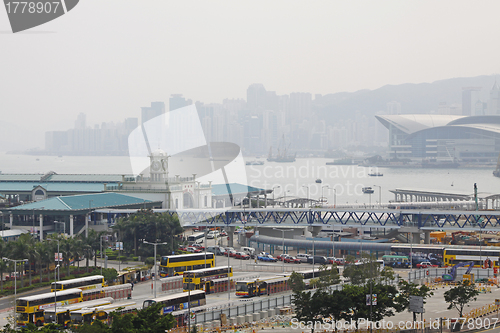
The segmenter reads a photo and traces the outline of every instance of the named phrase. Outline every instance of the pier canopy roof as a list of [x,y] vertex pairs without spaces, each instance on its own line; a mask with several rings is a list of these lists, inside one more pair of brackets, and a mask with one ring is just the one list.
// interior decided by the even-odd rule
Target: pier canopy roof
[[37,214],[64,213],[85,214],[96,209],[113,208],[133,209],[136,208],[149,208],[153,206],[161,206],[161,202],[156,202],[117,193],[110,192],[105,193],[55,197],[41,201],[26,204],[2,210],[17,215],[37,213]]
[[212,196],[225,196],[229,195],[229,190],[232,195],[245,195],[247,194],[251,196],[261,194],[265,194],[272,193],[272,190],[268,190],[247,185],[236,183],[232,183],[228,184],[212,184]]

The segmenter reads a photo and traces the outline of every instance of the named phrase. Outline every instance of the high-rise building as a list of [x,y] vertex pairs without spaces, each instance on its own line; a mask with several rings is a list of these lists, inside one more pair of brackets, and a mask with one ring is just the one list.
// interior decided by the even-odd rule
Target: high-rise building
[[75,124],[74,127],[76,129],[85,129],[86,127],[86,114],[82,113],[80,113],[77,117],[77,118],[74,124]]
[[487,113],[489,115],[500,115],[500,89],[496,81],[495,82],[490,92],[490,98],[488,102]]
[[393,101],[387,103],[387,114],[392,115],[397,115],[401,114],[401,105],[399,102]]
[[247,89],[247,105],[250,111],[262,110],[266,109],[268,98],[267,92],[265,88],[262,84],[256,84],[258,83],[250,85]]
[[185,99],[182,94],[172,94],[170,98],[169,99],[169,111],[175,110],[189,105],[193,104],[191,99]]
[[141,124],[143,124],[152,119],[165,113],[165,103],[163,102],[151,102],[151,106],[149,107],[141,107]]
[[465,87],[463,88],[462,89],[462,115],[467,116],[476,115],[475,112],[476,108],[476,104],[480,99],[480,94],[482,87]]

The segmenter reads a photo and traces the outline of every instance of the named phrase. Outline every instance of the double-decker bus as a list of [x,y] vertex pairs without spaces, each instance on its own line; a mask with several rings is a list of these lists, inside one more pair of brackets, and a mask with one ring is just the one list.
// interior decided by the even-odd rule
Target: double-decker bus
[[143,309],[157,303],[161,303],[162,307],[161,314],[165,314],[170,313],[174,311],[179,310],[201,306],[206,304],[206,295],[204,291],[200,290],[195,290],[190,292],[186,292],[170,295],[163,296],[151,299],[146,299],[143,303]]
[[233,271],[232,267],[224,266],[219,267],[208,268],[190,271],[185,271],[183,275],[183,291],[194,290],[204,290],[208,294],[214,286],[214,280],[222,278],[233,277]]
[[107,323],[109,318],[109,314],[114,311],[121,308],[136,308],[136,302],[119,302],[111,304],[95,307],[84,308],[70,312],[70,316],[72,325],[76,326],[84,324],[92,324],[96,320],[102,321]]
[[182,275],[183,272],[205,268],[210,268],[214,267],[214,254],[210,252],[202,253],[187,254],[167,256],[162,256],[160,263],[160,277],[166,277],[178,275]]
[[187,237],[188,243],[190,245],[196,243],[201,243],[204,241],[205,233],[203,232],[199,232],[201,233],[195,233]]
[[[66,327],[67,327],[71,319],[70,317],[70,313],[84,308],[92,308],[112,304],[114,301],[114,299],[110,297],[106,297],[101,299],[89,301],[85,301],[67,306],[57,307],[57,310],[55,307],[44,310],[44,324],[57,323]],[[55,318],[57,314],[57,319]]]
[[289,276],[277,276],[279,277],[274,277],[262,279],[258,279],[242,281],[236,281],[236,296],[249,297],[264,295],[269,295],[285,291],[290,290],[290,287],[288,283]]
[[480,248],[479,246],[463,246],[451,247],[451,246],[445,248],[443,257],[445,266],[453,266],[459,263],[466,262],[474,261],[474,267],[495,268],[499,268],[500,253],[500,249],[496,247],[484,247]]
[[106,285],[103,275],[95,275],[91,276],[66,280],[62,281],[52,282],[51,285],[51,291],[54,292],[55,290],[59,291],[76,288],[83,290],[92,289],[99,289],[107,286]]
[[57,307],[82,302],[83,298],[81,289],[70,289],[62,291],[46,293],[42,294],[17,298],[16,305],[17,326],[26,326],[27,323],[32,323],[38,326],[42,325],[44,321],[44,310],[54,307],[54,302],[57,302]]

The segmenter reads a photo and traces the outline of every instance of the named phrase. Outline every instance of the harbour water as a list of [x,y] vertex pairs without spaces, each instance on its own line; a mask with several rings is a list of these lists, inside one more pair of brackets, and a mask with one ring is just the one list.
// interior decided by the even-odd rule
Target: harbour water
[[[332,160],[324,158],[299,158],[293,163],[266,162],[262,165],[246,165],[248,184],[259,188],[274,189],[275,198],[286,197],[307,197],[318,200],[323,196],[331,206],[335,200],[337,205],[356,204],[377,205],[380,196],[382,204],[394,199],[394,194],[388,191],[398,188],[446,192],[454,192],[472,194],[475,182],[479,192],[500,193],[500,178],[492,176],[493,166],[490,170],[486,168],[427,169],[378,168],[361,167],[354,165],[335,165],[327,166],[326,162]],[[127,156],[51,156],[15,155],[0,153],[0,172],[5,173],[38,173],[42,174],[51,171],[61,174],[131,174],[131,165]],[[375,190],[372,195],[362,193],[362,188],[369,186]],[[379,172],[384,176],[376,177],[368,176],[368,173]],[[315,182],[321,179],[321,183]]]

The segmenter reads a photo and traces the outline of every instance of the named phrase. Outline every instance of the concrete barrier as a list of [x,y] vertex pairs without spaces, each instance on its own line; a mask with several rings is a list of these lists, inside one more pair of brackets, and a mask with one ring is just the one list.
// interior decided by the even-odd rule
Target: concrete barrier
[[215,320],[213,321],[212,322],[212,328],[216,328],[221,326],[221,324],[219,320]]
[[229,323],[230,325],[234,325],[237,324],[237,319],[236,317],[233,317],[229,318]]
[[268,311],[260,311],[260,319],[264,319],[268,317]]
[[253,321],[258,321],[262,318],[260,318],[260,313],[254,313],[252,314],[253,318]]
[[245,322],[246,316],[242,315],[236,317],[237,323],[238,324],[244,324]]
[[253,320],[253,316],[251,314],[247,314],[246,316],[245,314],[245,322],[252,322]]
[[275,309],[269,309],[268,312],[268,316],[270,317],[272,317],[277,314],[276,313]]

